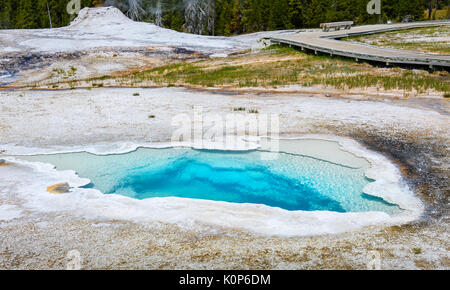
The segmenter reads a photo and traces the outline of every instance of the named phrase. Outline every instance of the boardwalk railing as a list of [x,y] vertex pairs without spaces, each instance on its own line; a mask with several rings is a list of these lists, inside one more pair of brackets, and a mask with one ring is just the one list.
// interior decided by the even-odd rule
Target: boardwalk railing
[[327,32],[331,29],[329,28],[334,28],[335,30],[339,30],[342,28],[349,30],[352,26],[355,23],[352,21],[341,21],[343,22],[338,22],[324,23],[320,24],[320,27],[324,30],[322,31]]
[[339,41],[339,39],[345,38],[351,36],[365,35],[384,32],[424,27],[450,26],[450,20],[444,21],[434,21],[399,24],[365,26],[355,27],[351,32],[343,31],[338,31],[331,33],[316,31],[303,32],[298,34],[290,34],[276,36],[267,38],[271,44],[288,45],[291,47],[296,47],[306,51],[311,51],[316,54],[321,53],[337,56],[352,58],[356,60],[364,60],[381,63],[388,65],[401,65],[426,66],[430,68],[438,67],[447,69],[450,69],[450,55],[446,54],[433,54],[414,51],[393,49],[391,48],[374,46],[356,42]]

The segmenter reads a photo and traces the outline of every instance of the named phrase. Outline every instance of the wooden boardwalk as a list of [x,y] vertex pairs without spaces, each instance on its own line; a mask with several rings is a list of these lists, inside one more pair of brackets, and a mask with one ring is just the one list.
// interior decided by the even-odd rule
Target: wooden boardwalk
[[351,58],[358,60],[364,60],[383,63],[388,65],[393,64],[401,64],[427,66],[431,68],[436,67],[450,68],[450,55],[435,54],[423,53],[415,51],[403,50],[388,48],[374,46],[362,43],[342,41],[338,40],[346,37],[373,34],[377,33],[401,30],[414,28],[433,27],[450,25],[450,20],[444,21],[419,22],[392,24],[369,25],[353,27],[351,30],[345,30],[326,32],[321,31],[303,32],[275,37],[268,38],[272,44],[283,44],[314,52]]

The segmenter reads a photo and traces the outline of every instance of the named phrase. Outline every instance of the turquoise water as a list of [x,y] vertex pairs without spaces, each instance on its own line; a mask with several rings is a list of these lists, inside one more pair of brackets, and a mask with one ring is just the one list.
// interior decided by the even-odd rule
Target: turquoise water
[[20,157],[23,159],[50,163],[56,166],[58,170],[75,170],[80,177],[88,178],[93,182],[87,186],[95,188],[106,194],[118,194],[137,199],[144,199],[158,197],[177,197],[241,203],[263,204],[288,210],[351,212],[382,211],[391,214],[397,213],[399,208],[380,199],[363,194],[363,189],[370,181],[365,177],[363,169],[351,168],[304,156],[281,153],[278,159],[270,161],[261,160],[259,151],[243,152],[213,151],[202,151],[184,148],[158,149],[142,149],[127,154],[99,156],[87,153],[77,153]]

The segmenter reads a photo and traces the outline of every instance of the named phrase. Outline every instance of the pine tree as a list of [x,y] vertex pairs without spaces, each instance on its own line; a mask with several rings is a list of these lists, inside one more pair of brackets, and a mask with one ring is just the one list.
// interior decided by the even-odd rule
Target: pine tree
[[253,32],[258,30],[259,29],[258,22],[259,24],[259,19],[258,15],[259,13],[258,8],[259,8],[257,4],[259,2],[256,0],[244,0],[243,4],[242,5],[242,21],[241,19],[242,30],[245,32]]
[[38,26],[35,20],[36,20],[34,11],[33,7],[37,4],[37,0],[20,0],[19,3],[19,8],[16,15],[15,24],[14,28],[21,29],[37,28]]
[[11,0],[0,0],[0,29],[10,28],[11,22]]
[[[368,0],[201,0],[202,7],[208,7],[208,17],[197,17],[196,13],[191,11],[192,17],[186,17],[185,10],[188,0],[142,0],[142,6],[150,12],[143,16],[144,21],[155,22],[155,16],[150,11],[160,1],[162,10],[161,22],[163,26],[180,31],[188,27],[195,28],[193,32],[206,34],[223,35],[269,30],[308,27],[318,27],[321,22],[352,20],[357,24],[376,23],[381,19],[385,20],[390,19],[400,21],[408,15],[414,20],[422,20],[425,10],[432,7],[434,12],[437,8],[444,9],[449,4],[449,0],[382,0],[382,16],[368,14],[366,10]],[[47,12],[47,2],[49,6],[53,27],[69,25],[72,16],[67,13],[66,8],[68,0],[0,0],[0,28],[44,28],[49,27],[49,20]],[[92,0],[81,0],[82,8],[104,1]],[[116,6],[126,13],[126,5]],[[118,4],[126,0],[115,0]]]
[[327,7],[326,5],[328,1],[324,0],[306,0],[306,5],[307,7],[304,12],[303,16],[305,20],[305,26],[310,27],[318,27],[320,23],[325,22],[326,19]]
[[289,19],[291,26],[295,28],[299,28],[304,26],[303,12],[304,10],[304,1],[302,0],[289,0],[289,12],[288,10]]
[[278,30],[287,28],[291,28],[291,24],[289,20],[289,16],[288,1],[286,0],[272,0],[270,6],[269,12],[268,25],[267,30]]
[[233,34],[241,32],[241,12],[239,0],[230,0],[229,10],[230,24],[229,24],[231,32]]

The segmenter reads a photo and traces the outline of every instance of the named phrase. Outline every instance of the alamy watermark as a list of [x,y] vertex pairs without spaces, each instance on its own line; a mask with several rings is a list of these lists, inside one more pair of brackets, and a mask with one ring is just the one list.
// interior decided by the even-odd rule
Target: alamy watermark
[[70,0],[67,5],[66,8],[67,13],[70,15],[71,15],[71,21],[79,13],[81,9],[81,0]]
[[381,0],[370,0],[368,4],[367,5],[367,10],[368,14],[373,15],[375,14],[380,15],[381,13]]
[[[69,15],[71,15],[71,19],[72,19],[80,12],[81,8],[81,0],[70,0],[66,6],[66,10]],[[380,15],[381,13],[381,0],[370,0],[367,5],[367,10],[368,14],[373,15],[375,14]]]
[[[255,143],[260,141],[260,147],[262,151],[261,156],[262,160],[272,160],[278,158],[279,142],[280,118],[278,114],[261,114],[256,110],[251,111],[244,113],[239,113],[233,112],[225,115],[203,112],[203,106],[194,107],[193,114],[178,114],[172,118],[172,123],[173,131],[171,141],[174,147],[180,144],[188,144],[195,148],[218,150],[246,150],[255,149]],[[246,110],[242,108],[237,108],[240,110]]]
[[66,257],[67,261],[66,266],[66,270],[81,270],[82,268],[82,258],[80,252],[77,250],[72,250],[68,252]]
[[381,270],[381,255],[379,251],[369,251],[367,254],[367,261],[368,259],[367,265],[367,269],[370,270]]

